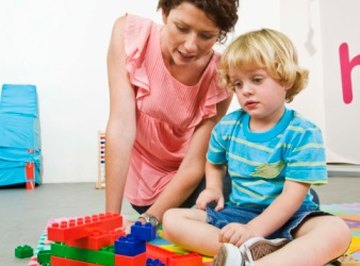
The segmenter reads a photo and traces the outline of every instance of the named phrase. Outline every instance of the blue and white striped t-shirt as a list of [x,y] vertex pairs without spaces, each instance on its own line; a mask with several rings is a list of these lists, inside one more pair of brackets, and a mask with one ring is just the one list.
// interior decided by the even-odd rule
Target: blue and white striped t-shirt
[[[213,164],[227,164],[229,174],[232,180],[232,191],[230,197],[230,203],[246,206],[256,206],[265,209],[281,193],[285,180],[292,180],[298,182],[313,184],[327,184],[327,174],[324,143],[320,129],[315,125],[301,116],[295,111],[286,108],[283,116],[273,128],[263,133],[254,133],[249,130],[249,115],[240,109],[223,117],[213,130],[207,155],[207,160]],[[304,201],[303,206],[316,206],[309,192]]]

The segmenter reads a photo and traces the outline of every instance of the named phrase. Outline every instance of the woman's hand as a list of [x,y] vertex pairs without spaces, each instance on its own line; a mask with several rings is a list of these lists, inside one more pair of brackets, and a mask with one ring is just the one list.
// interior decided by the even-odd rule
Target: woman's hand
[[131,226],[135,224],[133,223],[137,222],[131,219],[126,219],[126,218],[122,221],[124,221],[122,229],[124,230],[126,234],[130,234],[131,232]]

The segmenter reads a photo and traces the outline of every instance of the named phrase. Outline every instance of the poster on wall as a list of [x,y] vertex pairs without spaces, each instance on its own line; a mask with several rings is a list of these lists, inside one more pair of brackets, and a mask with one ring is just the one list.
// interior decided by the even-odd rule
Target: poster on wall
[[323,76],[325,108],[326,143],[329,154],[328,158],[330,163],[347,163],[360,164],[360,26],[358,17],[360,8],[360,0],[320,0],[320,19],[323,65]]

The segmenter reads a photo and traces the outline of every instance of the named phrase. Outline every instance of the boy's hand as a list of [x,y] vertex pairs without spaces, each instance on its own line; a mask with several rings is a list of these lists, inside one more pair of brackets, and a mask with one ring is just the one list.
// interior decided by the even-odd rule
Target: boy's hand
[[218,211],[224,208],[224,197],[222,191],[218,189],[207,188],[201,192],[196,202],[197,207],[200,209],[205,210],[208,204],[211,203],[215,203],[216,205],[215,210]]
[[250,238],[254,237],[256,236],[250,226],[246,224],[234,223],[229,223],[220,230],[219,237],[219,242],[224,243],[230,243],[238,247],[240,247],[242,243],[243,243]]

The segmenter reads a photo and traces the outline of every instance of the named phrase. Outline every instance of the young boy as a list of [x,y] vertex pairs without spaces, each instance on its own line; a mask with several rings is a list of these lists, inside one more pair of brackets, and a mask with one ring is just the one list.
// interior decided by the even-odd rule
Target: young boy
[[[212,133],[207,155],[206,174],[206,188],[198,197],[196,209],[172,209],[166,212],[163,221],[164,234],[167,239],[187,249],[210,256],[217,254],[213,265],[263,265],[310,266],[323,265],[344,253],[349,245],[351,238],[351,233],[345,222],[339,218],[320,211],[309,191],[312,184],[327,184],[327,172],[323,139],[319,128],[296,112],[287,108],[284,103],[289,102],[307,85],[308,71],[299,67],[296,50],[290,40],[282,33],[268,29],[262,29],[239,36],[224,52],[220,65],[220,73],[223,81],[236,95],[241,108],[225,116],[215,127]],[[227,171],[232,183],[232,190],[229,201],[224,204],[224,197],[222,193],[222,179]]]

